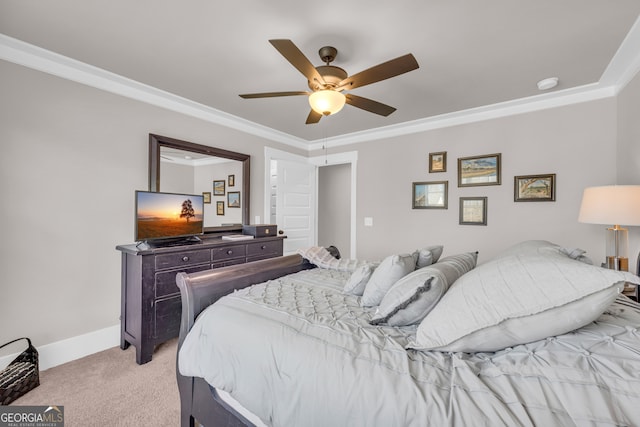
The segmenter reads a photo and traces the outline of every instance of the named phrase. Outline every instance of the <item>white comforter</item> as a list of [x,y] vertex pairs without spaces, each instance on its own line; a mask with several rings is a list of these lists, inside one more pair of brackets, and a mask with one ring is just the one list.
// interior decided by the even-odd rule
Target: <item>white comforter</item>
[[202,313],[180,350],[179,369],[183,375],[202,377],[212,386],[226,391],[268,425],[281,426],[535,426],[640,426],[640,306],[621,296],[596,322],[574,332],[493,353],[446,353],[405,350],[405,346],[415,333],[415,327],[375,327],[368,324],[374,310],[360,307],[358,298],[340,292],[349,273],[323,269],[313,269],[241,290],[223,298]]

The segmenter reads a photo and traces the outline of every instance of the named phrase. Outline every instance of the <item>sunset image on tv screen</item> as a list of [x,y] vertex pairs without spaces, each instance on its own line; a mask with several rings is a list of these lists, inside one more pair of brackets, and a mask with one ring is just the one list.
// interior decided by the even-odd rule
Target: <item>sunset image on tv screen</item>
[[203,196],[149,192],[137,192],[136,227],[136,240],[140,241],[148,239],[153,239],[194,235],[201,234],[203,230],[203,211],[204,205]]

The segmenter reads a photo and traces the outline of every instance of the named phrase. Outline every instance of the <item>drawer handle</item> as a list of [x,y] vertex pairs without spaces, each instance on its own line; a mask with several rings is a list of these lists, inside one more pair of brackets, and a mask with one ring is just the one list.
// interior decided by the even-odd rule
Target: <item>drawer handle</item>
[[233,251],[232,250],[228,250],[227,253],[229,255],[233,254]]
[[267,248],[267,246],[266,245],[262,245],[261,248],[262,250],[263,248],[263,250]]
[[189,261],[189,257],[187,256],[183,256],[182,259],[182,261],[186,262]]

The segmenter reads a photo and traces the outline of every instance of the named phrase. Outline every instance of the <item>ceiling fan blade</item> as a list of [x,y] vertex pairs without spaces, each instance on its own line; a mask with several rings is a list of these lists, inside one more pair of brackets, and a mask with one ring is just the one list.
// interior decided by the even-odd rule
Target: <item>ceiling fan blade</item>
[[309,95],[309,92],[303,91],[290,91],[286,92],[270,92],[264,93],[244,94],[238,95],[245,99],[260,98],[275,97],[290,96],[305,95]]
[[396,108],[381,103],[370,99],[351,94],[345,94],[346,99],[346,103],[358,108],[365,110],[369,112],[384,116],[387,116],[396,111]]
[[310,81],[316,81],[322,85],[326,84],[323,78],[309,60],[297,47],[291,40],[285,39],[268,40],[286,59]]
[[306,121],[305,124],[314,124],[319,122],[322,117],[322,114],[316,112],[315,110],[311,109]]
[[419,66],[415,58],[411,53],[377,65],[353,75],[340,82],[337,87],[349,90],[387,79],[413,70],[419,68]]

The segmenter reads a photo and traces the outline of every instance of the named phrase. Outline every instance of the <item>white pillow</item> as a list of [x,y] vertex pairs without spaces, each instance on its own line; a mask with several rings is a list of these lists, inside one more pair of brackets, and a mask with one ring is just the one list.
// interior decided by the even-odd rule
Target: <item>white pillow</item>
[[640,283],[640,279],[632,274],[598,267],[574,260],[562,252],[559,246],[543,241],[527,241],[513,247],[489,262],[480,265],[457,280],[436,306],[419,325],[415,341],[409,344],[408,348],[427,350],[475,352],[482,351],[495,351],[511,346],[535,341],[550,336],[562,334],[586,325],[601,315],[604,310],[616,297],[623,287],[624,282]]
[[359,267],[352,273],[350,277],[345,284],[343,292],[346,293],[358,296],[362,295],[369,280],[375,268],[376,267],[372,265],[366,264]]
[[443,251],[443,245],[436,245],[434,246],[430,246],[416,250],[414,253],[414,257],[417,255],[416,268],[422,268],[428,266],[437,262],[441,255]]
[[372,325],[385,324],[392,326],[404,326],[419,323],[437,303],[451,285],[461,276],[475,267],[477,259],[477,253],[466,253],[447,257],[435,264],[415,270],[396,282],[386,294],[382,300],[375,314],[370,322]]
[[361,299],[361,306],[370,307],[379,305],[387,291],[400,279],[409,273],[415,270],[416,258],[410,254],[403,254],[401,255],[391,255],[384,259],[380,264],[373,272],[367,284]]

